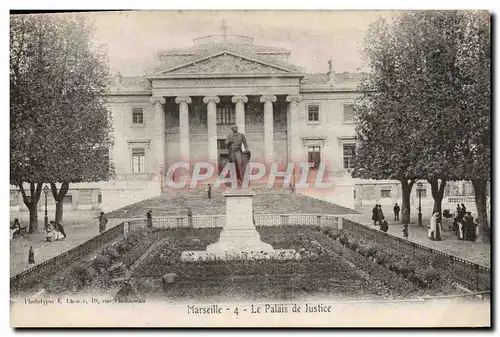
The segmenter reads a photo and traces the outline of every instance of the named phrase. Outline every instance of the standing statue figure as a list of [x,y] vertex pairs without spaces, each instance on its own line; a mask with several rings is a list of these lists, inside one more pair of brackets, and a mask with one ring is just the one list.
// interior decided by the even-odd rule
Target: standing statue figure
[[[229,162],[234,163],[236,168],[237,178],[238,182],[242,182],[247,164],[250,159],[250,152],[247,143],[246,138],[244,134],[238,132],[238,127],[236,126],[231,127],[233,133],[228,136],[225,142],[228,149],[229,158]],[[244,145],[245,151],[242,150],[242,145]]]

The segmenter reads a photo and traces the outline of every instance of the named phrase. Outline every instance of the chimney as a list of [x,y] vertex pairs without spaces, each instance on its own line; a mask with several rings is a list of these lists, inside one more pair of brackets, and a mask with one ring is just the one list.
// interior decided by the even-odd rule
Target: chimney
[[115,77],[115,83],[117,84],[121,84],[122,76],[120,72],[118,72],[120,71],[116,72]]
[[335,82],[335,72],[333,68],[333,60],[331,59],[328,61],[329,67],[327,74],[329,77],[330,82],[333,83]]

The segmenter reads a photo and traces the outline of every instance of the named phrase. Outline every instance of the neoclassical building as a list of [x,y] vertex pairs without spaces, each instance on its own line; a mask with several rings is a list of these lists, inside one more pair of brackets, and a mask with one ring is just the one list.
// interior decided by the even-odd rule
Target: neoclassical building
[[357,87],[363,73],[336,73],[330,61],[327,72],[319,74],[309,74],[299,67],[288,62],[290,51],[280,48],[256,45],[250,36],[221,36],[209,36],[195,39],[192,47],[162,51],[158,52],[158,66],[153,73],[144,77],[123,77],[118,73],[114,78],[108,103],[113,115],[115,130],[115,145],[111,154],[118,179],[131,178],[150,180],[156,175],[162,175],[169,166],[180,161],[191,162],[211,162],[220,170],[226,162],[228,154],[223,142],[235,124],[246,136],[253,160],[263,163],[312,162],[317,166],[320,162],[324,163],[331,177],[348,177],[355,148],[355,131],[353,103],[358,94]]
[[[355,118],[353,104],[359,93],[358,86],[364,74],[336,71],[331,61],[325,65],[325,73],[308,73],[303,69],[288,62],[291,51],[280,48],[257,45],[252,37],[222,35],[202,37],[194,40],[191,47],[157,52],[158,65],[153,73],[143,77],[127,77],[117,74],[113,77],[107,102],[113,117],[114,129],[114,146],[109,153],[115,167],[116,177],[113,181],[94,184],[77,184],[72,186],[67,198],[74,208],[82,208],[81,196],[88,198],[86,207],[103,208],[107,211],[159,194],[166,189],[165,171],[173,164],[179,162],[211,162],[219,170],[229,160],[224,141],[234,124],[245,133],[252,156],[251,161],[266,163],[311,162],[316,168],[322,162],[326,167],[328,179],[333,185],[332,189],[325,191],[308,190],[303,192],[349,207],[377,202],[388,205],[401,199],[399,183],[392,181],[365,181],[352,179],[350,174],[355,150]],[[460,191],[450,186],[447,195],[473,195],[462,186]],[[433,200],[428,187],[423,201]],[[11,206],[16,203],[16,197],[11,195]]]

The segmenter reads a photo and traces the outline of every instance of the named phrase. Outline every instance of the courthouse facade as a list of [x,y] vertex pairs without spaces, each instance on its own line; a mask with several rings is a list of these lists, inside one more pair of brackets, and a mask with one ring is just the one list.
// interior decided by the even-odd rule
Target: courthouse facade
[[[85,194],[92,208],[103,207],[106,211],[159,194],[166,188],[166,172],[171,165],[180,162],[210,162],[219,170],[229,160],[224,141],[234,124],[245,134],[252,154],[251,161],[265,163],[311,162],[316,168],[323,162],[333,189],[321,192],[320,197],[348,207],[377,202],[388,205],[401,199],[399,183],[392,181],[365,181],[351,178],[355,148],[355,118],[353,104],[359,95],[358,86],[363,77],[362,73],[337,72],[331,61],[325,65],[325,72],[311,74],[299,67],[288,62],[290,51],[280,48],[256,45],[252,37],[223,35],[198,38],[191,47],[158,52],[158,65],[153,73],[143,77],[113,76],[107,103],[113,117],[114,129],[114,148],[109,152],[117,174],[113,181],[95,184],[73,184],[67,198],[74,208],[79,208],[79,197]],[[423,200],[432,200],[428,187]],[[472,195],[463,189],[452,194]]]
[[231,131],[231,126],[237,125],[240,132],[245,132],[252,155],[251,161],[264,163],[311,162],[317,167],[320,163],[324,163],[330,177],[347,178],[351,189],[349,196],[353,196],[354,185],[349,173],[352,167],[355,147],[355,124],[353,104],[359,93],[357,88],[363,73],[336,73],[331,62],[325,65],[325,74],[308,74],[302,69],[288,62],[290,51],[274,47],[256,45],[250,36],[203,36],[194,40],[194,46],[187,48],[162,51],[158,53],[158,67],[154,73],[143,77],[122,77],[119,73],[114,78],[108,103],[113,115],[115,131],[115,145],[111,154],[118,180],[122,178],[152,179],[156,175],[162,176],[161,184],[165,186],[165,171],[173,164],[179,162],[211,162],[219,171],[228,160],[224,140]]

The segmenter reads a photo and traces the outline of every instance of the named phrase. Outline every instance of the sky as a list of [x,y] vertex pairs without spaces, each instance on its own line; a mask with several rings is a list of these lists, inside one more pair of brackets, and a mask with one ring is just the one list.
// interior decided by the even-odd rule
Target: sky
[[379,16],[390,18],[393,12],[388,11],[332,11],[328,10],[316,11],[216,11],[212,10],[202,11],[170,11],[97,12],[88,14],[95,24],[95,42],[105,45],[108,53],[111,73],[120,72],[125,76],[139,76],[149,73],[154,68],[157,51],[193,46],[193,39],[201,36],[222,34],[221,25],[223,18],[228,28],[227,35],[242,35],[255,37],[254,44],[285,48],[291,51],[289,62],[304,68],[309,73],[319,72],[326,73],[328,69],[328,60],[332,58],[335,71],[340,72],[366,71],[360,53],[365,34],[370,24]]

